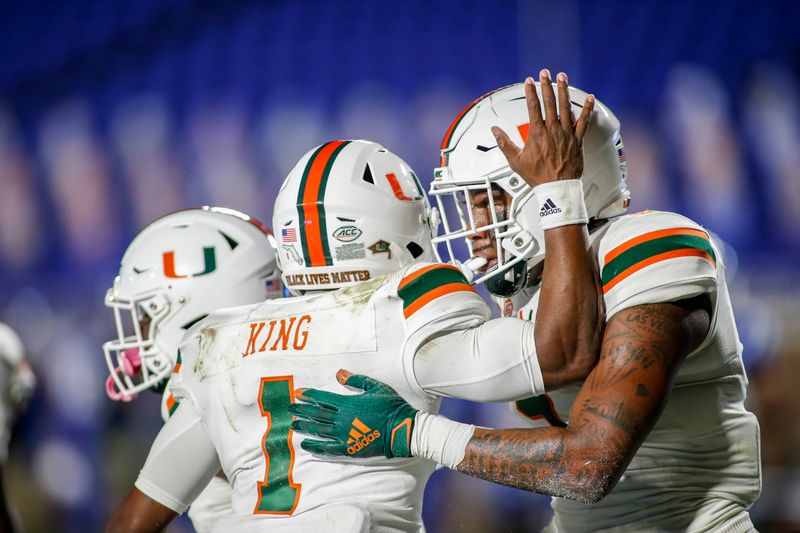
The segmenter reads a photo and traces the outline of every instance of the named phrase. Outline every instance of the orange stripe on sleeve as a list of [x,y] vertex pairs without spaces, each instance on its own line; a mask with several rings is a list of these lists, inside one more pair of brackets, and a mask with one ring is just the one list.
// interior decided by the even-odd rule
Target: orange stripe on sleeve
[[452,269],[460,273],[462,272],[456,267],[452,265],[442,264],[434,264],[420,269],[408,275],[402,280],[398,286],[398,291],[410,283],[424,274],[433,270],[443,268],[447,268]]
[[717,263],[706,251],[693,248],[684,248],[686,249],[673,250],[652,256],[633,265],[619,274],[603,286],[603,293],[606,294],[616,285],[634,273],[646,267],[661,261],[681,257],[699,257],[706,260],[713,265]]
[[428,292],[414,301],[404,309],[404,317],[408,318],[421,308],[435,299],[451,293],[460,292],[476,292],[471,285],[464,283],[450,283],[438,287]]
[[689,235],[699,237],[708,240],[708,234],[702,231],[690,228],[672,228],[670,229],[658,230],[641,235],[627,241],[613,249],[605,255],[604,264],[607,264],[618,256],[634,246],[652,240],[664,237],[676,235]]

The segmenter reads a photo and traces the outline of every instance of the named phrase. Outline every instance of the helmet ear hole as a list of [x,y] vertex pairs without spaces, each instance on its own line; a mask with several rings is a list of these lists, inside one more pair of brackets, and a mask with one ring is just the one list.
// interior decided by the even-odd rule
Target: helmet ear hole
[[414,259],[416,259],[421,256],[424,252],[423,248],[415,242],[411,241],[406,246],[407,250],[410,252]]
[[239,245],[238,241],[237,241],[225,233],[221,231],[218,230],[221,235],[223,236],[230,247],[231,250],[233,250]]
[[366,182],[375,185],[374,180],[371,169],[369,164],[368,163],[365,167],[364,173],[362,179],[362,180]]

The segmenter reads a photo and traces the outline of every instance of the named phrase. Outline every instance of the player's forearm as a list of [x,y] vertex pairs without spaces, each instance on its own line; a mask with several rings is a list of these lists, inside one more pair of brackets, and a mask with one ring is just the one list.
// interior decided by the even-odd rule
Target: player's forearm
[[126,497],[113,514],[107,526],[106,533],[153,533],[161,531],[176,517],[177,513],[147,496],[137,489],[133,487]]
[[588,503],[599,501],[612,489],[624,468],[624,463],[607,451],[614,446],[611,442],[601,445],[584,434],[560,428],[515,429],[499,430],[477,428],[470,441],[463,459],[455,469],[468,475],[508,486],[552,496],[558,496]]
[[602,336],[605,310],[596,261],[589,245],[586,226],[581,223],[545,230],[545,243],[548,256],[545,260],[535,333],[537,352],[547,388],[553,389],[585,378],[594,366],[598,358]]
[[476,429],[467,445],[463,459],[455,469],[474,476],[518,488],[589,502],[598,501],[612,489],[656,421],[666,402],[674,375],[682,359],[703,340],[710,318],[696,299],[668,304],[643,305],[624,310],[613,317],[608,326],[602,357],[581,388],[569,416],[569,428],[554,428],[496,430]]

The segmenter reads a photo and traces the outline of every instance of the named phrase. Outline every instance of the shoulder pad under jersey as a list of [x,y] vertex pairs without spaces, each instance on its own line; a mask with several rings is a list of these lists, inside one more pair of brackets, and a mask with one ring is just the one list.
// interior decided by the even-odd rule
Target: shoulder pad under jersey
[[611,226],[601,239],[598,254],[602,285],[608,317],[623,309],[637,305],[678,300],[716,291],[717,265],[721,258],[708,233],[699,225],[687,218],[674,213],[654,211],[644,212],[620,217],[609,222]]
[[396,294],[402,300],[404,317],[410,330],[441,318],[468,315],[482,316],[484,321],[489,318],[490,312],[485,302],[468,282],[461,270],[454,266],[440,263],[416,263],[406,269],[396,288]]

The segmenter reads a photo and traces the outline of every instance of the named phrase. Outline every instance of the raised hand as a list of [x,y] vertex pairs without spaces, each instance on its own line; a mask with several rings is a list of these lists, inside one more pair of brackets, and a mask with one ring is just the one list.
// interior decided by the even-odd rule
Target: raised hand
[[528,77],[524,84],[529,117],[529,128],[524,148],[519,148],[501,128],[495,126],[491,128],[499,147],[505,156],[511,168],[532,186],[554,181],[580,178],[583,172],[583,157],[582,148],[583,138],[588,127],[595,102],[594,95],[589,95],[585,100],[581,114],[577,121],[573,121],[568,87],[568,76],[562,72],[557,74],[558,98],[558,110],[549,70],[543,68],[539,75],[544,111],[544,118],[533,78]]
[[360,458],[382,456],[387,458],[411,456],[410,446],[416,411],[390,386],[363,375],[354,375],[341,369],[336,376],[341,384],[362,390],[363,394],[351,395],[342,395],[315,389],[297,390],[296,398],[300,401],[289,406],[289,412],[297,418],[290,424],[293,431],[310,434],[321,439],[304,439],[300,445],[304,450],[321,455],[356,457]]

